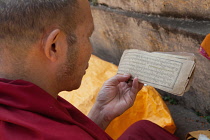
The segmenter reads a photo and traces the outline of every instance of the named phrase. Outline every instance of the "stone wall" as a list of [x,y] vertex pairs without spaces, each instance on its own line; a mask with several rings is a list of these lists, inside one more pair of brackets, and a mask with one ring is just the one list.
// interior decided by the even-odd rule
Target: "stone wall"
[[195,18],[204,19],[202,18],[209,19],[210,19],[210,11],[209,9],[210,5],[210,1],[208,0],[98,0],[99,3],[107,6],[121,9],[126,10],[138,12],[143,13],[149,13],[167,16]]
[[[190,52],[195,54],[197,65],[192,86],[189,92],[185,93],[183,97],[172,96],[180,101],[178,102],[187,108],[191,108],[204,114],[210,114],[210,61],[205,58],[198,53],[199,46],[206,34],[210,33],[210,11],[208,8],[210,3],[205,0],[198,1],[198,0],[191,1],[181,0],[176,1],[170,0],[155,1],[153,0],[98,0],[99,5],[91,7],[95,25],[95,30],[91,38],[95,54],[103,59],[118,65],[121,55],[125,49],[134,48],[147,51],[158,51],[167,52],[171,51],[176,52]],[[168,93],[160,92],[164,95]]]

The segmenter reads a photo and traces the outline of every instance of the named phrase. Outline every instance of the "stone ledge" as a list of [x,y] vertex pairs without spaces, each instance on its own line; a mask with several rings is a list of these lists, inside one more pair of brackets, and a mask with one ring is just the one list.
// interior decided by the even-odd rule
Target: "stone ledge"
[[193,0],[189,1],[183,0],[136,0],[97,0],[99,4],[108,5],[106,6],[132,11],[143,13],[149,13],[161,15],[166,16],[181,17],[186,18],[205,19],[210,19],[210,11],[209,9],[210,5],[210,1],[206,0]]
[[146,51],[157,51],[168,52],[172,51],[179,52],[189,52],[194,53],[197,59],[197,64],[194,81],[190,90],[182,97],[173,97],[179,99],[180,103],[186,107],[191,108],[204,114],[210,114],[210,101],[209,103],[210,95],[210,75],[209,71],[210,69],[209,60],[200,55],[198,51],[200,44],[204,37],[208,32],[210,25],[209,21],[199,22],[201,21],[187,20],[183,20],[172,18],[154,16],[132,12],[125,11],[117,9],[117,10],[102,6],[98,6],[96,7],[92,7],[92,12],[94,19],[95,26],[95,30],[91,38],[94,50],[94,54],[102,58],[103,59],[113,63],[118,64],[122,54],[125,49],[138,49]]
[[[115,13],[121,15],[129,17],[127,18],[132,17],[138,19],[144,20],[150,22],[152,25],[153,23],[161,26],[164,28],[171,30],[182,32],[187,32],[189,35],[189,32],[192,36],[194,34],[199,35],[204,37],[206,35],[210,32],[210,21],[206,20],[201,20],[187,19],[168,17],[163,17],[165,16],[146,14],[129,11],[126,11],[121,9],[117,9],[100,5],[98,6],[91,6],[92,10],[102,10],[111,13]],[[209,30],[207,30],[208,28]]]

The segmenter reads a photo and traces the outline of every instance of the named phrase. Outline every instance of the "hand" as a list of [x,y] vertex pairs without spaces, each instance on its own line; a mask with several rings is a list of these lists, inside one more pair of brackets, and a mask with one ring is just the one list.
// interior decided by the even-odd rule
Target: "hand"
[[126,82],[130,79],[131,75],[122,75],[118,74],[113,77],[104,83],[104,84],[98,96],[95,104],[90,112],[88,116],[96,123],[102,128],[105,129],[112,120],[123,113],[129,108],[132,106],[135,100],[136,96],[138,92],[143,86],[143,84],[138,82],[138,79],[136,78],[135,77],[133,81]]

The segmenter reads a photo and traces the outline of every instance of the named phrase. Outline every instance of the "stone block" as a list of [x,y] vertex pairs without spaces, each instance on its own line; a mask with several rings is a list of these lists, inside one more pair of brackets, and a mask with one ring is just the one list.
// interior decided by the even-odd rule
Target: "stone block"
[[121,9],[133,11],[143,13],[149,13],[162,15],[167,16],[181,17],[196,18],[206,18],[210,19],[210,1],[208,0],[98,0],[98,3],[102,4],[107,5],[110,7],[120,8]]
[[115,64],[118,64],[122,54],[125,49],[138,49],[146,51],[176,52],[187,52],[194,53],[196,57],[197,66],[196,67],[193,84],[189,92],[185,93],[185,95],[181,97],[173,97],[179,100],[181,104],[187,107],[203,113],[204,114],[210,114],[210,101],[209,103],[210,95],[210,61],[204,57],[200,55],[198,51],[200,44],[207,33],[209,28],[210,22],[206,21],[200,21],[182,20],[178,19],[161,17],[157,16],[152,16],[137,14],[130,12],[126,12],[122,10],[117,10],[106,7],[101,6],[95,7],[91,7],[95,25],[95,30],[91,38],[94,50],[94,54],[105,60],[106,60]]

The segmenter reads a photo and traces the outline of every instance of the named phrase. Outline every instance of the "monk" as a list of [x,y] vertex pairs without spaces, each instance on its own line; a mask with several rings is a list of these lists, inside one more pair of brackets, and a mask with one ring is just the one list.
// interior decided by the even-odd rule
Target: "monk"
[[[89,39],[94,29],[93,21],[88,0],[0,0],[0,95],[0,140],[82,140],[110,140],[111,138],[104,131],[111,121],[133,105],[137,92],[142,88],[143,84],[138,82],[136,77],[132,82],[128,82],[131,76],[129,74],[125,75],[117,75],[105,82],[99,94],[96,102],[89,114],[88,117],[84,115],[72,105],[57,95],[62,90],[70,91],[79,88],[83,76],[88,66],[88,61],[92,52],[92,48]],[[120,139],[168,139],[172,140],[176,138],[158,126],[147,121],[142,121],[133,125],[122,135]]]

